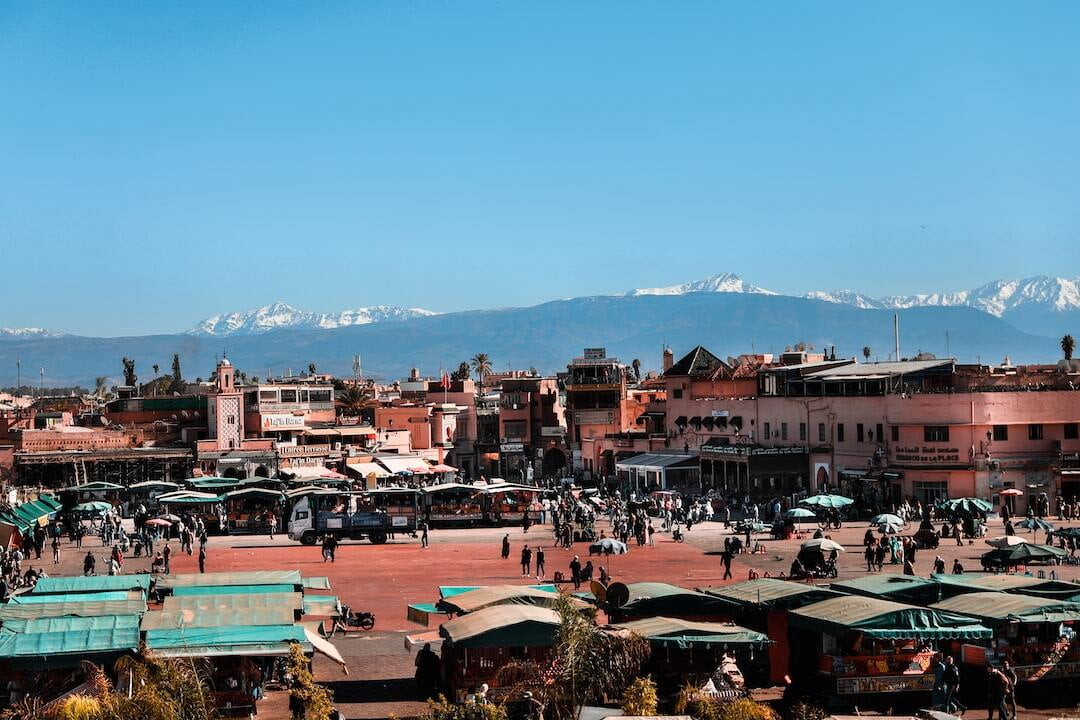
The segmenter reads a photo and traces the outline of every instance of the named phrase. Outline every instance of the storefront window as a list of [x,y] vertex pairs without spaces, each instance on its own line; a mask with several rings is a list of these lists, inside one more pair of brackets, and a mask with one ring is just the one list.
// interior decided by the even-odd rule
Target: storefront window
[[921,501],[924,505],[933,504],[948,498],[948,483],[943,481],[931,481],[927,482],[916,482],[914,487],[915,499]]

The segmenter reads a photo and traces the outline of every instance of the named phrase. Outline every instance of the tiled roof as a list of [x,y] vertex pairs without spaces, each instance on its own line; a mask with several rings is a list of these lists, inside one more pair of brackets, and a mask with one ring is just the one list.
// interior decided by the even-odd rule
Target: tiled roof
[[718,370],[726,367],[726,364],[702,346],[698,345],[663,374],[670,376],[710,377]]

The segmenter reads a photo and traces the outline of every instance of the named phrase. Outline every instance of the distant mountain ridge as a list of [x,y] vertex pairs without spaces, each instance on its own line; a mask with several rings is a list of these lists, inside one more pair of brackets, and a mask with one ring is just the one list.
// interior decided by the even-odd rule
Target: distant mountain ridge
[[[919,307],[970,307],[1013,322],[1023,329],[1040,334],[1052,334],[1077,331],[1080,320],[1080,278],[1066,278],[1041,275],[1022,279],[993,281],[970,290],[875,297],[848,289],[830,291],[818,290],[809,291],[797,297],[853,306],[862,309],[892,310]],[[675,286],[630,290],[626,296],[657,295],[678,295],[696,292],[718,292],[774,295],[781,294],[747,282],[735,274],[723,273],[705,279]]]
[[52,338],[63,337],[69,335],[63,332],[35,327],[12,328],[6,327],[0,327],[0,340],[11,339]]
[[420,317],[432,316],[438,313],[421,308],[408,308],[397,306],[382,305],[345,310],[335,313],[316,313],[297,309],[283,302],[277,302],[252,310],[224,313],[205,318],[186,332],[191,335],[214,337],[228,337],[266,333],[286,329],[328,329],[382,322],[402,321]]

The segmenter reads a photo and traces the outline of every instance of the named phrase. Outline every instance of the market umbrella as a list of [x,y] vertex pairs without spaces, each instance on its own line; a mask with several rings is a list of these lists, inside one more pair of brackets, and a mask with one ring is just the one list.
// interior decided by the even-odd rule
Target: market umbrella
[[110,503],[101,501],[92,501],[75,505],[73,509],[76,512],[95,514],[100,514],[112,510],[113,507]]
[[905,522],[902,518],[897,515],[888,513],[880,514],[874,517],[870,521],[870,525],[879,525],[885,523],[903,526]]
[[904,528],[903,525],[890,522],[877,523],[877,530],[883,534],[898,534],[902,532]]
[[838,552],[844,552],[845,550],[843,546],[831,539],[827,538],[817,538],[805,542],[801,544],[800,548],[804,550],[807,549],[817,549],[823,552],[830,552],[834,550]]
[[1007,566],[1026,564],[1033,562],[1045,562],[1064,557],[1068,554],[1063,550],[1050,546],[1031,543],[1023,543],[1009,547],[992,550],[981,557],[984,565],[1000,565]]
[[1024,495],[1023,491],[1015,488],[1009,488],[999,492],[999,495],[1006,496],[1011,496],[1016,497]]
[[939,506],[954,512],[959,511],[963,511],[971,513],[988,513],[992,511],[992,505],[988,502],[979,498],[965,497],[964,498],[948,499],[941,502]]
[[1054,534],[1063,537],[1069,537],[1080,538],[1080,527],[1067,527],[1069,528],[1064,528],[1054,531]]
[[815,513],[803,508],[793,508],[783,513],[783,517],[795,520],[798,525],[801,519],[815,517]]
[[179,516],[172,514],[164,514],[159,516],[158,515],[158,519],[166,520],[172,523],[180,522],[181,518]]
[[166,527],[171,525],[172,523],[168,520],[161,518],[152,518],[145,522],[146,525],[161,526]]
[[1033,531],[1037,529],[1049,532],[1054,530],[1054,526],[1050,523],[1040,518],[1030,517],[1022,520],[1016,524],[1020,527],[1030,529]]
[[626,544],[613,538],[604,538],[591,544],[590,549],[591,552],[601,552],[605,555],[616,555],[628,553],[629,548]]
[[1029,541],[1018,536],[1012,535],[993,538],[989,538],[984,541],[991,546],[997,548],[1001,548],[1010,547],[1022,544],[1028,543]]
[[841,508],[853,504],[854,500],[840,495],[824,494],[820,494],[802,500],[799,504],[832,508]]

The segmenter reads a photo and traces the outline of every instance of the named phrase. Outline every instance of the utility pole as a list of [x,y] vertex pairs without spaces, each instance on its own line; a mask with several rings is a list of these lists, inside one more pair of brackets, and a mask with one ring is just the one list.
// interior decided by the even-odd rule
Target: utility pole
[[44,390],[44,378],[45,372],[43,367],[39,367],[40,383],[40,390],[41,396],[43,399],[45,395]]
[[898,363],[901,360],[900,351],[899,324],[898,313],[894,313],[894,344],[895,358]]

